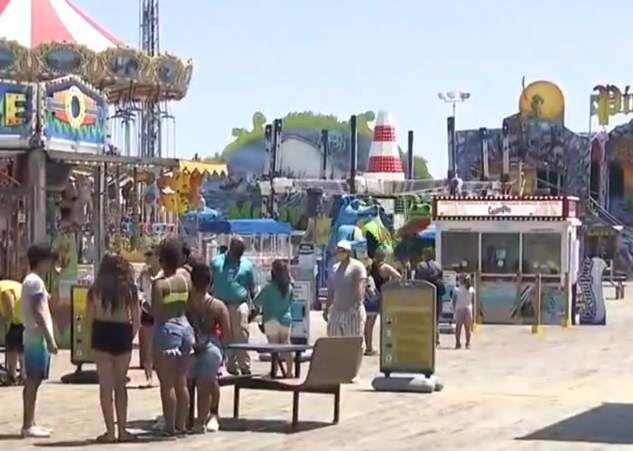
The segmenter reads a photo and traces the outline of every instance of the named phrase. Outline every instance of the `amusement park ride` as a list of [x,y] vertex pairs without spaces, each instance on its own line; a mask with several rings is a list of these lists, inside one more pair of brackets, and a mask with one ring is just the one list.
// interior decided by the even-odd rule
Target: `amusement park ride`
[[[186,163],[163,157],[165,153],[161,146],[161,131],[171,119],[166,108],[168,102],[181,100],[186,96],[193,71],[193,64],[172,54],[158,52],[158,1],[141,0],[141,49],[126,46],[67,1],[2,0],[0,4],[0,180],[0,227],[3,239],[1,262],[3,277],[18,279],[25,269],[24,252],[30,243],[50,240],[58,248],[62,267],[53,294],[60,299],[54,314],[61,346],[69,346],[70,287],[77,282],[82,256],[90,263],[98,262],[108,247],[127,251],[131,258],[139,258],[142,229],[150,236],[166,232],[169,228],[159,223],[171,204],[182,204],[171,187],[181,172],[187,172]],[[132,124],[141,124],[138,137],[132,131]]]
[[[0,0],[0,229],[3,243],[2,271],[6,277],[18,278],[24,269],[24,251],[29,243],[50,239],[60,251],[62,267],[55,295],[61,299],[54,317],[61,336],[68,332],[71,287],[77,283],[83,247],[86,263],[97,263],[108,248],[119,249],[131,260],[140,260],[144,247],[167,232],[181,232],[178,219],[205,209],[199,198],[203,178],[226,172],[226,166],[168,159],[163,136],[174,120],[167,104],[186,97],[193,72],[193,62],[159,50],[158,0],[140,0],[141,30],[140,49],[125,46],[66,0]],[[579,223],[584,207],[582,186],[589,184],[587,175],[572,176],[578,172],[580,141],[569,141],[567,153],[534,151],[534,157],[558,166],[563,158],[569,189],[558,193],[531,191],[520,163],[529,140],[517,142],[515,136],[528,133],[538,118],[523,110],[516,121],[506,120],[495,141],[485,129],[477,130],[476,145],[467,149],[452,119],[448,121],[450,161],[455,162],[444,180],[413,179],[413,131],[408,134],[407,175],[404,171],[393,118],[388,112],[377,113],[366,171],[358,172],[357,117],[350,117],[350,172],[345,180],[328,180],[328,131],[323,129],[321,178],[310,179],[284,177],[279,168],[284,121],[277,119],[265,128],[269,166],[257,180],[263,217],[277,220],[280,194],[306,192],[309,223],[302,243],[321,248],[322,259],[329,268],[337,240],[349,239],[358,254],[370,254],[378,244],[393,249],[402,261],[411,257],[408,239],[437,226],[436,255],[449,271],[481,272],[481,307],[512,303],[504,312],[488,313],[490,321],[513,322],[524,313],[534,290],[534,271],[549,271],[551,322],[569,321],[575,296],[584,232]],[[537,256],[523,248],[535,233],[548,234],[553,244]],[[601,302],[590,286],[583,298],[589,311]],[[326,197],[337,198],[330,216],[323,210]],[[506,280],[516,274],[525,275],[526,284]],[[449,253],[449,243],[466,243]],[[472,167],[477,167],[476,180],[470,180]],[[63,347],[70,339],[66,336],[59,341]],[[497,264],[498,272],[483,266]],[[498,167],[498,177],[490,174]]]

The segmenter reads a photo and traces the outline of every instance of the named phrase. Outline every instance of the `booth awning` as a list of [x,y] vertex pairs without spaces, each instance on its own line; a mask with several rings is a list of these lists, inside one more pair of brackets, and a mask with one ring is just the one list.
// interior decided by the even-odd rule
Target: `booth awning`
[[258,234],[279,234],[290,235],[292,231],[290,223],[284,222],[280,222],[270,219],[255,219],[249,220],[245,219],[243,220],[225,220],[205,222],[199,225],[198,231],[203,233],[226,234],[239,234],[243,235]]
[[60,151],[46,151],[48,157],[54,160],[66,162],[72,164],[80,164],[95,165],[103,163],[119,165],[142,166],[152,166],[169,168],[178,167],[178,160],[174,159],[158,158],[151,158],[113,155],[103,155],[84,153],[80,153]]
[[182,171],[186,171],[192,173],[196,170],[202,174],[206,173],[211,174],[217,173],[219,175],[225,175],[228,173],[226,164],[204,162],[204,161],[183,160],[179,160],[179,169]]

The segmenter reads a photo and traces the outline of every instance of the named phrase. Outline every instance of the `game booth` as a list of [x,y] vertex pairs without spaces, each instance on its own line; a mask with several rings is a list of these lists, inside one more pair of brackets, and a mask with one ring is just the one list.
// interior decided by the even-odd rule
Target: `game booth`
[[292,228],[289,223],[268,219],[221,220],[213,211],[205,211],[203,215],[198,215],[197,222],[198,244],[201,255],[205,255],[207,260],[225,250],[232,236],[238,235],[244,240],[246,247],[245,257],[252,261],[256,269],[256,285],[261,287],[269,281],[272,262],[276,259],[286,259],[290,264],[291,271],[294,281],[292,315],[293,321],[291,331],[291,340],[295,343],[305,344],[309,342],[310,325],[310,307],[314,297],[313,292],[316,262],[314,258],[314,246],[300,246],[299,255],[295,258],[292,254],[292,246],[290,240]]
[[[460,273],[475,274],[474,282],[477,294],[478,322],[492,324],[534,324],[536,319],[541,324],[554,324],[568,326],[572,323],[576,297],[576,286],[580,255],[578,229],[581,223],[577,217],[577,198],[545,196],[472,197],[438,196],[433,198],[433,221],[436,227],[436,255],[438,261],[446,271],[454,271],[457,280]],[[535,313],[540,303],[540,314]]]

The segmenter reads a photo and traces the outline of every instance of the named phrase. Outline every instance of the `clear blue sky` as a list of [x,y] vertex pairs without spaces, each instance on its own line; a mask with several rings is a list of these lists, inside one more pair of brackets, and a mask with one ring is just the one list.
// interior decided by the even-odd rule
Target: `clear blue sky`
[[[347,118],[355,112],[389,108],[397,119],[400,143],[405,145],[406,129],[416,130],[416,152],[427,158],[434,177],[444,176],[447,165],[445,119],[450,110],[435,95],[440,90],[462,89],[472,92],[472,99],[458,109],[458,128],[499,127],[503,116],[516,112],[522,76],[527,80],[546,79],[558,82],[566,96],[566,123],[575,131],[587,131],[589,97],[594,84],[633,84],[633,59],[627,33],[633,10],[633,2],[614,0],[607,5],[594,1],[533,0],[529,2],[493,0],[420,0],[273,0],[267,1],[163,0],[161,4],[161,48],[195,60],[194,78],[187,98],[173,107],[178,120],[177,156],[211,155],[222,150],[230,141],[232,127],[249,127],[253,111],[262,110],[269,120],[291,111],[312,110]],[[138,44],[138,8],[136,0],[75,0],[76,4],[122,40]]]

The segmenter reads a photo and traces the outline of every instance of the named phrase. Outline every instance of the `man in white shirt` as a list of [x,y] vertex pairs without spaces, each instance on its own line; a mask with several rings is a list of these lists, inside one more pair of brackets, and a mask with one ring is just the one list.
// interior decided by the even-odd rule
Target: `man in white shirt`
[[39,438],[46,438],[51,436],[51,430],[36,425],[34,418],[38,390],[42,382],[49,377],[51,355],[57,353],[58,348],[54,337],[53,324],[49,303],[50,296],[43,279],[54,269],[58,256],[49,244],[44,243],[32,245],[27,252],[27,256],[30,272],[22,281],[21,300],[20,309],[24,327],[24,363],[26,376],[23,392],[23,421],[21,433],[22,437]]

